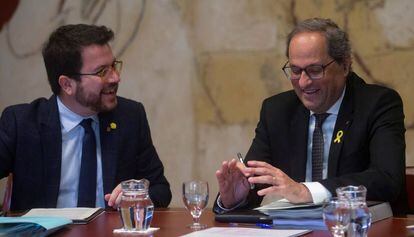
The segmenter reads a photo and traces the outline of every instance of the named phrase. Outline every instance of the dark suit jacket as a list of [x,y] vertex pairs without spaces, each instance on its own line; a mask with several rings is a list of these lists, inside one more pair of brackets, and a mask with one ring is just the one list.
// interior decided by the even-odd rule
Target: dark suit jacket
[[[403,107],[401,98],[395,91],[381,86],[367,84],[354,73],[350,73],[347,79],[346,91],[339,112],[333,133],[328,159],[328,178],[319,182],[335,196],[337,187],[349,185],[364,185],[367,189],[367,199],[372,200],[389,201],[393,204],[394,212],[399,213],[404,210],[405,196],[405,133]],[[266,99],[263,104],[254,140],[246,156],[246,160],[259,160],[267,162],[280,169],[297,182],[304,182],[306,173],[308,129],[310,111],[304,107],[294,91],[288,91]],[[256,194],[257,190],[252,190],[248,198],[248,207],[258,206],[262,199]],[[339,131],[344,131],[340,143],[333,142]]]
[[[13,176],[13,187],[11,205],[11,210],[24,210],[39,207],[51,208],[56,206],[60,182],[62,140],[61,135],[61,128],[56,97],[52,95],[51,99],[40,98],[29,104],[21,104],[8,107],[3,111],[0,122],[0,177],[5,177],[11,172]],[[137,102],[120,97],[116,108],[109,112],[99,114],[101,150],[102,154],[102,165],[104,194],[111,192],[123,180],[147,178],[150,182],[149,194],[156,207],[167,207],[171,200],[171,193],[168,181],[164,176],[163,165],[158,156],[152,142],[148,123],[143,105]],[[108,129],[112,122],[116,123],[117,129]]]

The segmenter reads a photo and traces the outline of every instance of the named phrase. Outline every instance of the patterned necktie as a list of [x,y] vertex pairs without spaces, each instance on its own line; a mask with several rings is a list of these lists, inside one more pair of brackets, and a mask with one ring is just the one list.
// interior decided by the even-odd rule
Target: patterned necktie
[[324,140],[323,136],[322,125],[325,120],[329,115],[328,113],[323,113],[321,114],[314,114],[315,118],[315,128],[313,133],[312,150],[312,181],[316,182],[322,180],[323,163],[324,145]]
[[92,119],[84,119],[80,124],[84,129],[84,133],[82,151],[82,156],[80,174],[79,178],[78,201],[77,207],[95,207],[96,195],[97,166],[96,145],[96,141],[94,132],[91,126]]

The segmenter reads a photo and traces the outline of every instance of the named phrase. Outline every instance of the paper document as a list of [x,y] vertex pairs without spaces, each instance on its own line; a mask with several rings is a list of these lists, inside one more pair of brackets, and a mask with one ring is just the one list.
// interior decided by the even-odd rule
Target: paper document
[[250,236],[271,237],[276,237],[274,236],[283,237],[294,237],[302,235],[311,231],[309,230],[291,230],[269,229],[249,228],[237,227],[214,227],[199,231],[193,232],[189,234],[182,236],[189,237],[229,237],[236,236],[241,237],[245,236],[252,237]]
[[64,217],[73,220],[74,223],[86,223],[104,210],[101,208],[34,208],[24,215],[22,216],[25,217],[37,217],[41,216],[48,217]]
[[312,203],[294,204],[285,199],[282,199],[275,201],[257,208],[254,209],[257,210],[276,210],[289,209],[306,207],[319,206]]

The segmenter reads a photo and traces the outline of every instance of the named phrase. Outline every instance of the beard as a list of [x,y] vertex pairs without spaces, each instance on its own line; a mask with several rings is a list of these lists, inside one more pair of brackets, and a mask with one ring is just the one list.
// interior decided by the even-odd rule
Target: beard
[[[107,112],[112,110],[116,107],[117,103],[117,101],[116,96],[114,100],[114,101],[106,103],[105,104],[102,98],[102,93],[89,93],[85,91],[84,87],[79,84],[78,85],[78,90],[76,90],[75,95],[75,99],[79,104],[92,110],[98,113],[101,112]],[[111,86],[116,92],[117,90],[118,85],[115,85]]]

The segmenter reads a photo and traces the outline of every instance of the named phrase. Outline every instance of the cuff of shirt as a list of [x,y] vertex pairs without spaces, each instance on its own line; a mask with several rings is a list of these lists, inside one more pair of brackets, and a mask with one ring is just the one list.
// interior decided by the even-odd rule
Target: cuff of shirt
[[308,189],[311,194],[313,202],[313,203],[317,205],[322,203],[324,200],[329,198],[333,196],[332,195],[321,183],[317,182],[303,182],[303,183]]
[[243,205],[246,203],[246,200],[244,200],[233,207],[231,208],[224,208],[221,202],[221,198],[220,195],[219,195],[216,202],[219,208],[223,210],[225,212],[231,211],[234,210]]

